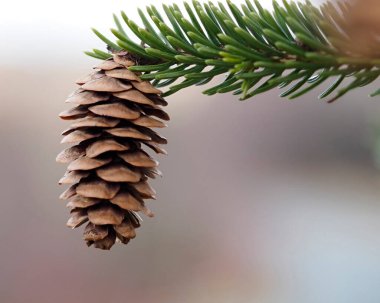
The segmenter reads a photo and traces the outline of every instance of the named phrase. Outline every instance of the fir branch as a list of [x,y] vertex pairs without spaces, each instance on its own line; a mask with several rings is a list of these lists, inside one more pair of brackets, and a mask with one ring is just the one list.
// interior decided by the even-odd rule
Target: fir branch
[[[128,18],[124,12],[120,13],[124,24],[114,15],[116,27],[112,32],[116,38],[115,43],[94,29],[95,34],[113,50],[124,49],[136,56],[144,59],[144,66],[137,65],[129,69],[143,73],[142,78],[146,80],[153,80],[155,85],[159,87],[170,86],[164,95],[169,95],[189,86],[206,84],[219,74],[227,74],[223,82],[204,91],[208,95],[220,93],[232,92],[244,100],[277,87],[284,88],[290,86],[279,96],[293,99],[305,94],[326,82],[331,83],[329,87],[318,96],[322,99],[335,94],[327,102],[332,102],[354,89],[373,83],[380,75],[380,47],[379,32],[372,33],[361,47],[356,47],[351,35],[350,19],[353,8],[347,3],[341,2],[336,6],[329,2],[317,8],[308,1],[304,3],[283,1],[281,5],[274,0],[272,12],[264,9],[257,0],[252,1],[248,0],[239,8],[230,0],[217,6],[210,2],[206,5],[194,0],[190,4],[184,1],[184,10],[175,4],[170,6],[164,5],[162,14],[153,6],[147,7],[146,12],[138,10],[143,27]],[[96,49],[86,54],[99,59],[106,59],[111,55]],[[126,27],[135,36],[131,39],[126,33]],[[370,96],[379,96],[378,90]]]

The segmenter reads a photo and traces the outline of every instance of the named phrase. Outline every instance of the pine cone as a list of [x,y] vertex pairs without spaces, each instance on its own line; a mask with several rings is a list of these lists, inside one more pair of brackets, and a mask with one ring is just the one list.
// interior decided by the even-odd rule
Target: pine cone
[[161,174],[157,167],[158,163],[141,147],[148,147],[157,153],[167,154],[158,144],[166,144],[167,140],[151,129],[167,126],[160,120],[169,120],[168,114],[160,108],[168,103],[160,96],[161,92],[149,83],[140,79],[138,74],[131,72],[126,68],[137,63],[124,52],[113,55],[113,59],[105,61],[96,67],[94,72],[76,82],[81,87],[65,101],[77,106],[60,114],[61,119],[74,120],[69,129],[64,131],[62,143],[76,144],[64,150],[57,157],[57,162],[69,163],[67,172],[58,184],[72,184],[59,198],[69,200],[67,207],[72,211],[67,225],[73,229],[89,221],[84,231],[83,237],[89,247],[92,243],[97,248],[109,250],[117,240],[125,244],[136,235],[135,231],[140,225],[139,211],[152,218],[153,214],[145,205],[144,199],[155,199],[155,190],[149,186],[147,180]]
[[[352,0],[345,3],[347,9],[343,11],[343,22],[338,22],[338,24],[341,28],[334,28],[328,30],[329,35],[334,39],[332,43],[337,49],[345,55],[353,56],[378,58],[380,55],[379,45],[380,35],[380,0]],[[336,33],[343,30],[345,38],[342,39],[344,43],[336,40]],[[331,3],[325,5],[331,9],[334,7]],[[331,17],[336,14],[335,9],[331,13]]]

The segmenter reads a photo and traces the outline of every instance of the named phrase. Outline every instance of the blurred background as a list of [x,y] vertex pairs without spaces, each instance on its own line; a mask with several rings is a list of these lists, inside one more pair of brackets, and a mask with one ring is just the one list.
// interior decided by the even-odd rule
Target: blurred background
[[[154,303],[252,303],[376,303],[380,302],[380,173],[375,164],[373,122],[380,121],[379,100],[366,97],[374,86],[355,91],[330,106],[317,99],[317,91],[294,101],[279,99],[277,90],[242,103],[232,95],[201,96],[202,87],[188,89],[168,98],[168,111],[172,118],[168,128],[161,133],[169,139],[168,156],[159,158],[164,177],[152,183],[158,193],[158,200],[150,203],[157,216],[153,219],[145,219],[136,239],[127,246],[115,245],[110,252],[86,248],[80,230],[73,231],[64,226],[69,213],[58,197],[63,190],[56,184],[66,168],[55,163],[55,156],[62,149],[60,133],[68,125],[57,118],[58,113],[68,107],[63,103],[67,95],[75,89],[74,80],[88,72],[97,60],[85,56],[82,51],[96,47],[104,49],[103,45],[90,31],[90,26],[105,31],[112,26],[112,13],[122,9],[137,20],[136,8],[169,1],[129,1],[71,0],[61,1],[4,1],[0,13],[0,154],[0,303],[127,302]],[[268,7],[270,1],[260,1]]]

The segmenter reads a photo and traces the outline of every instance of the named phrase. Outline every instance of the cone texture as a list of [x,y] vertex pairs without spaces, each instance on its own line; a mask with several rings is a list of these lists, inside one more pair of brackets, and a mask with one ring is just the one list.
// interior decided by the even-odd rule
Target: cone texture
[[161,92],[148,82],[140,80],[139,75],[127,69],[136,62],[125,52],[112,55],[113,59],[107,60],[96,66],[93,73],[76,82],[80,87],[65,101],[74,105],[74,107],[59,114],[61,118],[72,122],[69,128],[63,132],[63,142],[71,145],[57,156],[57,162],[68,164],[68,170],[58,183],[71,186],[59,197],[68,201],[67,206],[70,210],[70,217],[66,225],[74,229],[87,222],[82,238],[88,246],[109,250],[116,241],[126,244],[136,236],[135,229],[141,225],[137,212],[141,212],[150,217],[154,215],[145,205],[144,199],[155,199],[155,190],[148,185],[148,179],[161,174],[157,167],[158,163],[142,147],[146,147],[156,153],[167,154],[159,145],[167,143],[166,139],[158,135],[153,129],[165,127],[163,120],[169,120],[167,113],[161,108],[168,103],[160,96]]

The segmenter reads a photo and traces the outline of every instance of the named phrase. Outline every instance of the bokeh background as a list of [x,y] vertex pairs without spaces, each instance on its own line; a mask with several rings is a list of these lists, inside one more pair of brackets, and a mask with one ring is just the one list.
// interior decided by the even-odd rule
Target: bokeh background
[[[200,87],[188,89],[168,98],[168,110],[172,118],[168,129],[162,132],[169,140],[169,155],[160,159],[163,178],[154,182],[159,198],[150,204],[156,215],[155,219],[145,219],[136,239],[127,246],[116,246],[109,252],[86,248],[81,238],[81,231],[65,228],[68,212],[58,196],[63,189],[56,184],[66,168],[55,163],[55,156],[60,150],[60,132],[68,125],[57,118],[58,113],[68,107],[62,102],[75,87],[72,81],[87,73],[97,60],[84,56],[81,51],[103,46],[88,29],[92,26],[104,31],[112,26],[112,13],[122,9],[137,20],[136,9],[152,2],[158,5],[164,1],[130,1],[71,0],[61,1],[3,1],[0,12],[0,190],[0,303],[127,302],[154,303],[253,303],[376,303],[380,302],[380,174],[373,157],[374,134],[372,124],[380,120],[380,108],[377,99],[366,98],[373,86],[355,91],[334,104],[328,105],[316,98],[317,91],[294,101],[281,100],[274,91],[242,103],[232,95],[202,96]],[[271,1],[260,1],[267,7]]]

